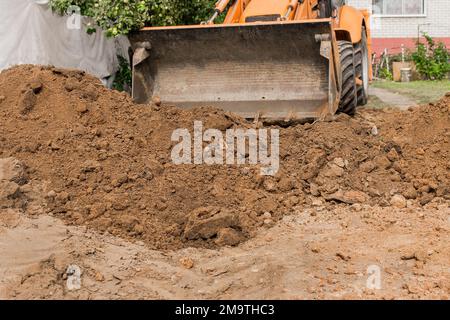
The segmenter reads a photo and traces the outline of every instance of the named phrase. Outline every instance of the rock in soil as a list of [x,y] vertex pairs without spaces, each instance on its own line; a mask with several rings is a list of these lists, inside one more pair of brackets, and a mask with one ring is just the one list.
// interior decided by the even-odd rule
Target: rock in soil
[[195,210],[191,213],[184,231],[184,237],[190,240],[201,239],[208,239],[217,235],[221,229],[231,227],[238,227],[239,223],[237,215],[223,208],[207,207],[201,208]]
[[405,208],[407,204],[405,197],[404,197],[401,195],[394,195],[391,200],[390,202],[392,206],[399,208]]

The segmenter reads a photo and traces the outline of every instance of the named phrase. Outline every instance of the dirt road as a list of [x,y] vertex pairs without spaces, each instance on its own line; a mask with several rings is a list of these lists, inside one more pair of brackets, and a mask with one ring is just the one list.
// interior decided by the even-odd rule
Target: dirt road
[[171,160],[171,133],[178,128],[192,128],[193,121],[202,121],[205,127],[221,130],[261,126],[211,108],[184,110],[156,105],[134,105],[126,95],[106,90],[94,79],[81,72],[44,67],[23,66],[2,72],[0,78],[0,298],[63,298],[68,299],[171,298],[255,298],[319,299],[328,298],[423,298],[448,299],[450,294],[450,94],[437,103],[406,110],[360,110],[354,119],[341,114],[330,120],[287,127],[270,127],[280,130],[280,171],[273,177],[260,176],[257,165],[175,165]]
[[[286,216],[272,228],[260,230],[256,237],[237,247],[227,247],[216,250],[193,248],[164,252],[151,250],[142,243],[134,243],[109,235],[101,235],[82,227],[66,226],[61,220],[45,215],[32,219],[17,213],[10,213],[8,227],[4,227],[5,213],[2,212],[0,238],[0,298],[7,299],[198,299],[415,299],[450,299],[449,233],[450,227],[450,210],[447,203],[433,202],[422,208],[397,209],[374,207],[337,206],[331,209],[320,206],[305,209]],[[81,290],[68,291],[66,270],[70,264],[81,268]],[[379,268],[379,287],[371,285],[371,272]]]

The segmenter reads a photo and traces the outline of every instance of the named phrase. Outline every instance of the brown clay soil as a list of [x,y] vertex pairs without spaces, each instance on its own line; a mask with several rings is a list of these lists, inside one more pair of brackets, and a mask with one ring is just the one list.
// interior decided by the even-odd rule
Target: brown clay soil
[[[184,110],[173,107],[134,104],[127,95],[106,89],[95,79],[79,71],[22,65],[0,73],[0,277],[0,297],[13,298],[354,298],[449,298],[450,291],[450,94],[435,103],[403,111],[361,109],[354,118],[343,115],[325,121],[274,128],[280,129],[280,171],[273,177],[262,177],[258,167],[247,165],[174,165],[171,160],[171,133],[178,128],[192,129],[194,120],[202,121],[205,129],[252,128],[262,126],[212,108]],[[73,292],[64,287],[67,266],[74,263],[83,268],[83,289]],[[368,290],[366,284],[367,268],[374,265],[382,269],[383,281],[381,290]]]

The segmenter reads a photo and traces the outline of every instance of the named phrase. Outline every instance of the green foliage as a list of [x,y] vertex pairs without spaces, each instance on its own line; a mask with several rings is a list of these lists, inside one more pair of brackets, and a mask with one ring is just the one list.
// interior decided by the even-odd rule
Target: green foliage
[[123,57],[119,55],[118,54],[119,64],[119,69],[115,75],[115,79],[112,86],[114,90],[123,91],[129,91],[131,87],[132,83],[132,73],[129,62]]
[[388,80],[393,81],[393,74],[386,68],[381,68],[379,71],[379,76],[381,79],[385,79]]
[[[115,36],[129,33],[146,25],[160,26],[165,25],[192,24],[197,24],[206,19],[211,15],[215,0],[50,0],[50,5],[52,9],[60,14],[65,14],[70,6],[73,5],[80,7],[82,15],[92,17],[97,24],[106,31],[107,36]],[[87,29],[92,32],[92,28]]]
[[151,25],[158,26],[188,24],[198,24],[208,18],[213,12],[214,5],[217,0],[154,0],[149,2],[150,18],[147,22]]
[[81,11],[81,14],[92,17],[93,15],[94,17],[95,8],[96,0],[50,0],[50,6],[53,10],[62,15],[64,15],[67,11],[70,6],[76,6],[80,7]]
[[441,43],[436,44],[432,38],[426,34],[423,34],[426,40],[426,44],[422,43],[418,43],[416,50],[412,55],[413,61],[415,62],[417,71],[427,80],[441,80],[445,78],[450,70],[450,65],[449,61],[450,57],[448,50],[446,48],[445,44]]
[[[149,20],[148,2],[151,0],[64,0],[51,0],[50,5],[52,9],[60,14],[65,14],[71,5],[75,5],[80,7],[82,15],[90,17],[103,29],[106,31],[107,36],[116,36],[122,34],[127,34],[132,30],[140,28],[144,26],[145,22]],[[88,28],[88,32],[92,32],[94,28]]]

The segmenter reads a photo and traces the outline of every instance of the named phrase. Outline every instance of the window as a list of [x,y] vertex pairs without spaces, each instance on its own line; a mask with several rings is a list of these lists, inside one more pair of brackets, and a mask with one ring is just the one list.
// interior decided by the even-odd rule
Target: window
[[373,12],[374,14],[385,15],[406,15],[404,16],[413,15],[425,15],[425,0],[372,0]]

